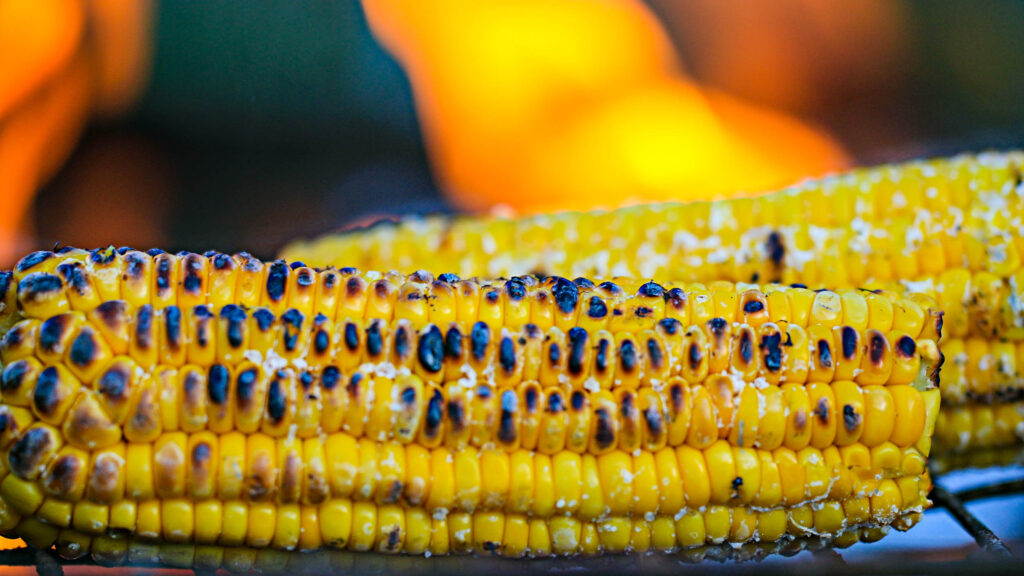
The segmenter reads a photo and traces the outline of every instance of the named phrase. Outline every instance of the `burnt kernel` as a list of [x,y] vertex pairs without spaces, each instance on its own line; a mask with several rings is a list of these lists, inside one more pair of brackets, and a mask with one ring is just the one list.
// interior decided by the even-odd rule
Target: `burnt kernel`
[[112,367],[105,372],[99,379],[97,383],[97,390],[104,397],[112,399],[119,399],[125,397],[131,376],[128,372],[128,367],[121,363],[115,363]]
[[731,482],[731,486],[734,493],[732,497],[737,499],[739,496],[739,491],[743,485],[743,478],[737,475]]
[[523,332],[530,338],[539,338],[542,334],[541,329],[535,323],[530,322],[523,325],[522,328]]
[[901,336],[897,342],[897,350],[904,358],[912,358],[916,352],[916,343],[910,336]]
[[534,412],[537,408],[539,398],[538,392],[536,388],[531,386],[524,391],[524,400],[527,412]]
[[4,296],[10,288],[13,278],[13,273],[9,271],[0,271],[0,299],[3,299]]
[[212,455],[212,450],[210,446],[206,441],[195,443],[192,452],[192,465],[197,468],[206,468],[211,463]]
[[171,288],[171,284],[170,277],[172,264],[173,262],[171,258],[161,255],[162,256],[156,259],[155,276],[157,289],[162,292]]
[[400,394],[401,403],[407,407],[415,407],[417,400],[416,388],[410,386],[403,389]]
[[578,288],[586,290],[591,289],[595,287],[594,283],[590,280],[584,277],[578,277],[573,280],[573,282]]
[[147,304],[138,309],[135,320],[135,337],[138,347],[144,350],[152,348],[153,344],[152,338],[153,334],[152,325],[153,324],[154,310],[151,305]]
[[648,356],[651,366],[656,370],[663,368],[663,356],[660,344],[655,338],[649,338],[647,342],[647,348]]
[[621,396],[620,403],[620,415],[625,419],[631,419],[635,413],[635,400],[634,393],[629,390],[624,390]]
[[239,373],[236,379],[236,396],[240,402],[248,402],[252,400],[254,396],[258,373],[257,368],[249,368]]
[[521,301],[526,295],[526,287],[520,278],[513,278],[505,282],[505,291],[511,300],[516,301]]
[[888,349],[888,343],[884,335],[879,332],[873,331],[870,336],[869,343],[869,357],[872,364],[877,365],[881,364]]
[[858,334],[852,327],[846,326],[841,327],[841,341],[843,358],[848,360],[854,358],[855,356],[858,340]]
[[664,318],[658,322],[658,325],[666,334],[671,336],[677,334],[681,330],[682,326],[681,322],[674,318]]
[[748,314],[754,314],[763,311],[765,307],[763,303],[759,300],[753,299],[748,301],[744,305],[744,312]]
[[116,329],[127,324],[127,317],[128,307],[126,302],[119,300],[102,302],[94,311],[95,315],[105,326]]
[[193,294],[198,294],[202,287],[202,279],[201,275],[202,269],[202,261],[200,256],[194,254],[190,254],[183,260],[183,268],[184,276],[182,285],[184,290],[188,293]]
[[221,364],[214,364],[209,368],[208,379],[208,393],[210,401],[218,405],[222,405],[227,402],[228,396],[230,377],[230,373],[227,367]]
[[288,309],[281,317],[282,323],[284,328],[283,335],[282,334],[286,351],[294,351],[298,343],[301,327],[305,318],[303,314],[295,309]]
[[430,398],[427,403],[424,428],[424,434],[426,438],[434,438],[439,434],[444,415],[445,404],[443,395],[439,389],[434,388]]
[[622,289],[618,285],[610,281],[606,281],[601,283],[598,287],[606,291],[612,295],[618,295],[622,293]]
[[620,366],[625,372],[630,373],[634,371],[638,362],[637,352],[633,340],[624,340],[620,346],[619,352]]
[[94,338],[94,333],[90,330],[82,330],[73,342],[70,350],[69,359],[72,364],[81,367],[87,367],[98,357],[98,349],[97,344]]
[[766,239],[765,248],[766,254],[769,260],[773,263],[775,267],[782,267],[786,251],[783,236],[777,231],[771,231]]
[[406,301],[417,301],[422,299],[425,297],[421,292],[413,291],[405,294]]
[[565,405],[562,397],[562,393],[554,390],[547,398],[545,412],[555,414],[565,410]]
[[381,332],[381,322],[378,320],[374,320],[366,330],[366,344],[369,355],[373,357],[380,355],[383,349],[383,338]]
[[54,256],[53,252],[45,251],[37,251],[29,254],[19,261],[16,268],[18,272],[24,272],[45,261]]
[[52,354],[57,354],[62,351],[56,348],[60,343],[71,323],[72,319],[71,315],[67,314],[62,314],[46,319],[40,326],[39,330],[38,343],[40,351]]
[[32,368],[28,361],[20,359],[4,367],[0,381],[0,389],[4,392],[11,392],[16,390],[21,387],[24,382],[25,377]]
[[287,397],[284,389],[283,374],[279,373],[271,380],[268,393],[267,413],[273,423],[278,424],[284,419],[287,407]]
[[354,352],[358,350],[360,342],[359,341],[359,336],[357,326],[352,322],[346,322],[344,329],[344,338],[345,344],[349,351]]
[[590,318],[599,319],[603,318],[607,316],[608,309],[603,299],[596,295],[589,298],[589,305],[587,313]]
[[463,430],[466,425],[466,421],[465,412],[461,403],[458,399],[450,399],[447,404],[447,416],[451,423],[453,431],[457,433]]
[[486,354],[487,348],[490,341],[490,327],[484,322],[479,321],[474,324],[470,334],[471,348],[471,353],[474,359],[479,360],[483,360]]
[[322,371],[321,378],[321,386],[326,390],[331,390],[336,387],[341,378],[341,372],[336,366],[328,366]]
[[560,361],[561,357],[561,351],[560,347],[557,342],[552,342],[549,347],[548,351],[548,355],[549,363],[553,366],[557,366]]
[[316,353],[322,355],[329,350],[330,342],[330,338],[326,331],[322,328],[319,328],[313,338],[314,349]]
[[710,332],[717,337],[724,335],[728,327],[727,321],[724,318],[716,317],[709,320],[707,324]]
[[274,314],[269,309],[263,308],[257,308],[252,314],[253,319],[256,320],[258,328],[261,332],[267,332],[273,325],[275,318]]
[[832,368],[833,362],[831,350],[829,341],[823,339],[818,342],[818,357],[819,363],[824,369]]
[[226,254],[219,253],[213,256],[212,263],[214,269],[219,271],[229,269],[234,266],[234,260]]
[[[303,389],[303,390],[308,392],[314,383],[315,379],[312,373],[307,370],[303,370],[299,375],[299,382]],[[317,397],[315,395],[311,395],[308,399],[314,399]]]
[[163,311],[165,323],[165,333],[167,343],[171,348],[176,350],[180,348],[182,341],[182,314],[180,309],[176,306],[170,306]]
[[463,345],[462,347],[463,336],[457,326],[451,326],[445,336],[444,350],[446,358],[455,359],[461,358],[463,353]]
[[338,270],[339,273],[346,276],[350,276],[358,273],[358,269],[354,267],[346,266],[339,269]]
[[408,328],[404,325],[400,325],[396,330],[394,340],[394,352],[398,359],[404,359],[409,357],[410,351],[410,340]]
[[649,406],[643,413],[645,423],[646,423],[649,438],[656,439],[660,437],[664,431],[664,420],[660,411],[654,406]]
[[228,344],[233,348],[238,348],[243,345],[244,337],[244,323],[247,316],[245,310],[241,307],[234,304],[228,304],[221,309],[220,316],[227,321],[227,336]]
[[332,291],[337,284],[339,278],[338,274],[333,271],[329,270],[322,273],[321,275],[323,287],[328,291]]
[[570,374],[574,376],[578,376],[583,373],[584,365],[584,359],[588,338],[588,334],[586,330],[580,327],[573,327],[568,332],[568,338],[569,354],[567,363]]
[[[691,370],[697,370],[700,366],[703,359],[703,352],[698,344],[694,342],[690,346],[688,352],[688,359]],[[741,351],[742,349],[742,340],[741,342]]]
[[[307,268],[303,268],[299,270],[296,276],[296,284],[301,287],[307,287],[312,286],[315,282],[315,276],[313,272]],[[298,262],[294,264],[302,264]]]
[[814,413],[818,418],[822,425],[828,425],[830,416],[830,405],[827,397],[821,397],[815,407]]
[[515,415],[518,409],[518,398],[513,390],[507,390],[503,392],[501,400],[501,412],[499,421],[498,438],[501,443],[510,444],[516,441],[517,435],[515,424]]
[[59,265],[56,269],[57,274],[62,278],[65,284],[75,291],[79,296],[85,296],[90,287],[83,266],[80,262],[66,262]]
[[491,289],[485,292],[484,296],[488,303],[495,304],[499,302],[501,294],[499,290]]
[[359,391],[359,387],[361,383],[363,378],[363,374],[359,372],[355,372],[351,377],[346,387],[346,391],[353,397],[358,396]]
[[105,248],[92,250],[89,255],[89,260],[97,264],[104,265],[108,264],[113,261],[113,260],[116,255],[116,249],[112,246]]
[[294,261],[289,264],[289,268],[292,270],[299,268],[305,267],[305,263],[301,261]]
[[351,276],[346,282],[346,292],[349,297],[355,297],[363,290],[364,284],[363,280],[357,276]]
[[605,408],[601,407],[596,409],[594,413],[595,417],[595,423],[594,438],[599,449],[606,449],[612,447],[616,441],[616,436],[612,417]]
[[59,277],[51,274],[37,273],[33,273],[22,279],[19,283],[19,292],[38,297],[48,293],[60,291],[63,287],[63,283]]
[[570,405],[573,410],[577,412],[581,411],[584,407],[586,398],[585,393],[581,390],[574,390],[570,398]]
[[558,277],[555,281],[551,289],[552,294],[560,311],[566,314],[572,313],[575,309],[578,303],[579,295],[579,291],[576,285],[564,278]]
[[659,298],[665,297],[665,290],[661,285],[651,281],[640,286],[637,293],[641,296]]
[[807,423],[807,414],[802,410],[798,410],[794,416],[794,425],[797,431],[801,431],[806,427]]
[[15,441],[8,454],[8,463],[12,472],[20,478],[29,478],[35,475],[43,463],[43,459],[49,451],[56,447],[51,434],[45,428],[30,428],[27,432]]
[[764,360],[765,367],[772,372],[778,372],[782,367],[782,360],[781,335],[778,331],[762,336],[760,345]]
[[49,494],[60,497],[70,497],[75,490],[82,466],[82,460],[69,454],[60,457],[50,466],[43,480],[43,486]]
[[437,278],[437,280],[445,283],[452,284],[456,283],[460,280],[459,276],[453,273],[441,273]]
[[514,344],[511,338],[507,337],[503,337],[499,346],[499,361],[503,370],[506,375],[510,374],[514,371],[516,362],[516,357]]
[[56,367],[51,366],[46,368],[39,374],[35,388],[33,392],[33,402],[35,407],[38,412],[44,415],[52,415],[59,405],[63,395],[60,390],[60,376]]
[[491,397],[493,392],[491,388],[486,384],[479,384],[475,391],[475,395],[482,400],[486,400]]
[[[401,532],[400,527],[396,526],[389,531],[386,543],[384,548],[388,551],[397,552],[401,542]],[[386,503],[392,503],[397,502],[397,495],[395,495],[394,499]],[[399,494],[402,487],[400,483],[396,483]]]
[[639,306],[634,309],[635,315],[640,318],[646,318],[652,314],[654,310],[648,307],[644,306]]
[[673,411],[678,413],[685,408],[685,395],[683,385],[679,383],[671,384],[669,391],[669,397],[671,401]]
[[681,310],[685,309],[687,302],[687,298],[686,294],[682,289],[677,287],[678,288],[673,288],[666,293],[665,299],[668,305],[677,310]]
[[420,335],[417,350],[417,354],[420,365],[429,373],[436,373],[441,371],[444,354],[444,343],[442,335],[439,328],[435,325],[431,325]]
[[853,433],[861,423],[862,419],[861,415],[856,413],[854,405],[846,404],[843,409],[843,421],[847,431]]
[[276,261],[270,264],[267,274],[266,287],[266,293],[269,299],[273,302],[278,302],[282,300],[285,295],[286,285],[290,270],[288,266],[282,261]]
[[596,370],[600,373],[606,372],[608,368],[608,354],[610,346],[609,340],[603,337],[598,343],[596,348],[595,365]]

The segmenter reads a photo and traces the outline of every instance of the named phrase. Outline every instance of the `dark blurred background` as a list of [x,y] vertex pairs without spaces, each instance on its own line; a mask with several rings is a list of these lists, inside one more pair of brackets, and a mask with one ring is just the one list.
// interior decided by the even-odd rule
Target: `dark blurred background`
[[[149,68],[143,72],[138,100],[116,115],[94,116],[64,165],[39,190],[19,226],[18,248],[68,244],[92,247],[109,243],[197,250],[248,250],[269,257],[289,239],[321,233],[378,214],[443,210],[465,205],[438,174],[439,163],[430,163],[408,74],[373,38],[363,8],[354,1],[156,2],[142,24],[149,27]],[[682,75],[703,89],[721,92],[817,127],[843,151],[842,165],[873,163],[966,150],[1020,146],[1024,141],[1024,3],[1013,1],[820,2],[808,0],[718,2],[653,0],[645,6],[666,32]],[[461,25],[487,27],[488,21],[482,16]],[[16,252],[6,252],[3,263],[9,265]]]

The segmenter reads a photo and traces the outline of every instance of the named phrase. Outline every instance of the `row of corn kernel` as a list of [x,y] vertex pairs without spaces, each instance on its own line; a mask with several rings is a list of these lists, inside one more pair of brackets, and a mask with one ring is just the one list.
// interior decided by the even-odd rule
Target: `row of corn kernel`
[[939,413],[934,440],[938,450],[942,452],[973,452],[981,448],[988,448],[1018,444],[1024,439],[1024,401],[1017,401],[994,404],[968,404],[946,407],[945,405]]

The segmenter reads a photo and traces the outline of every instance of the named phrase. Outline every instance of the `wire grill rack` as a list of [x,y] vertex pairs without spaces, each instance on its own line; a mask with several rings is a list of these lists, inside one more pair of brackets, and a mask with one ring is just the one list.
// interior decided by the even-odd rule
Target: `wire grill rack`
[[[458,556],[434,558],[391,556],[353,553],[345,571],[337,570],[326,558],[318,562],[317,553],[305,554],[298,570],[293,571],[289,561],[289,573],[400,574],[449,574],[457,571],[470,573],[485,572],[492,576],[504,574],[577,572],[617,574],[643,574],[678,573],[688,567],[705,572],[766,575],[777,574],[826,574],[836,576],[870,573],[931,574],[981,574],[1024,573],[1024,559],[1014,555],[1010,547],[966,505],[971,502],[1012,495],[1024,495],[1024,466],[1016,465],[1011,469],[1022,474],[1020,478],[986,483],[958,490],[951,490],[936,482],[930,495],[933,505],[932,511],[945,509],[977,545],[977,549],[957,559],[946,561],[919,557],[913,553],[894,561],[846,563],[840,551],[824,545],[801,545],[797,547],[768,548],[723,546],[706,548],[698,555],[659,554],[586,558],[561,558],[530,560],[528,570],[522,562],[479,556]],[[34,567],[38,576],[63,576],[66,570],[77,573],[102,573],[105,569],[88,558],[70,561],[61,560],[51,551],[25,547],[0,551],[0,571],[8,567]],[[806,550],[812,558],[801,559],[796,567],[784,559]],[[165,567],[149,564],[133,564],[128,568],[146,572]],[[123,574],[124,568],[110,570]]]

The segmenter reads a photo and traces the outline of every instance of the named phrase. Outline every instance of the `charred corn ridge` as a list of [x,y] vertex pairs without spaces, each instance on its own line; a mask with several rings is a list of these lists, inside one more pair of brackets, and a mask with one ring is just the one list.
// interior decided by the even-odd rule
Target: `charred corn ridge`
[[[100,564],[157,564],[185,567],[210,568],[223,567],[233,571],[285,569],[289,556],[281,551],[329,548],[357,551],[436,555],[478,553],[515,557],[689,550],[712,544],[777,543],[791,549],[794,539],[828,540],[844,546],[859,540],[872,541],[884,536],[890,525],[903,530],[918,522],[929,485],[925,475],[916,485],[903,487],[890,480],[882,481],[873,497],[844,502],[826,500],[815,506],[806,505],[785,510],[759,511],[742,506],[713,506],[673,516],[655,515],[649,518],[608,517],[590,521],[564,516],[542,519],[520,514],[493,512],[429,514],[420,509],[332,499],[318,506],[286,506],[240,507],[230,502],[211,510],[188,509],[188,503],[178,502],[151,513],[191,522],[188,538],[159,520],[142,519],[151,512],[140,512],[139,521],[152,522],[154,530],[128,538],[122,533],[97,533],[77,527],[61,528],[31,517],[17,520],[13,531],[35,547],[56,546],[57,551],[69,559],[91,554]],[[212,522],[225,527],[218,541],[210,527]],[[872,518],[885,519],[880,527]]]

